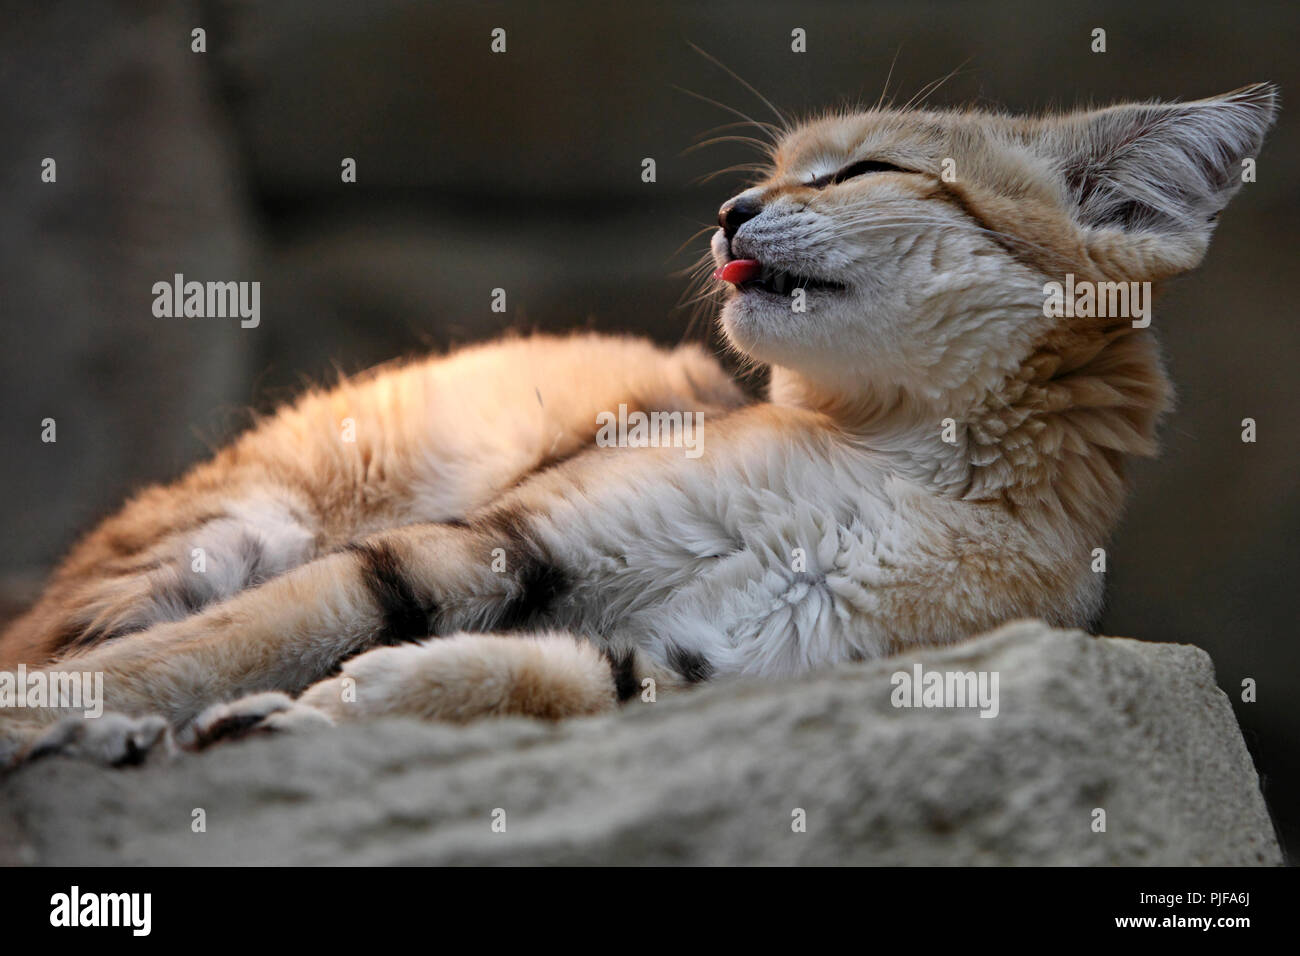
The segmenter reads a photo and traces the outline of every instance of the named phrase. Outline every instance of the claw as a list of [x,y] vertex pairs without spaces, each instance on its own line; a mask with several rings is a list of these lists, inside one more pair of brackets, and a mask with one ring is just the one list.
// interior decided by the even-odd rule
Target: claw
[[170,758],[175,752],[175,744],[166,719],[156,715],[136,717],[113,713],[107,713],[95,718],[76,716],[68,717],[47,730],[19,755],[16,763],[23,763],[55,755],[74,757],[113,767],[138,766],[157,753]]

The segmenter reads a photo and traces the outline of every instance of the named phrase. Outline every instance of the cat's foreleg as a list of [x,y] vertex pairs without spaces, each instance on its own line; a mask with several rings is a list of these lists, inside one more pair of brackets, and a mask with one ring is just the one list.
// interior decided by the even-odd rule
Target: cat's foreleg
[[[98,752],[100,730],[123,719],[162,718],[165,725],[180,729],[212,705],[268,691],[292,695],[333,674],[342,661],[375,647],[451,632],[448,619],[520,620],[520,601],[535,601],[519,574],[494,575],[490,566],[495,535],[452,525],[426,525],[393,531],[315,561],[181,621],[160,624],[143,633],[107,643],[28,674],[29,680],[54,684],[54,674],[85,677],[102,688],[100,717],[84,717],[66,707],[48,706],[0,708],[0,756],[8,763],[46,752]],[[128,754],[133,733],[149,729],[122,725],[118,750]]]
[[208,708],[179,733],[180,745],[193,749],[260,733],[306,730],[393,717],[460,723],[484,718],[513,716],[554,720],[605,713],[642,692],[649,675],[666,676],[632,649],[617,655],[602,652],[594,643],[557,630],[531,634],[491,635],[464,633],[370,651],[346,661],[339,674],[314,684],[295,700],[280,692],[264,692]]
[[[102,673],[105,710],[129,715],[162,714],[172,725],[181,726],[210,705],[266,690],[294,694],[334,674],[340,662],[378,646],[397,644],[461,630],[510,631],[546,623],[548,609],[564,595],[562,575],[522,543],[516,529],[489,522],[479,529],[454,525],[420,525],[391,531],[310,563],[182,621],[172,622],[69,658],[46,669]],[[64,715],[53,709],[18,715],[29,722],[52,723]]]
[[392,716],[408,716],[431,720],[464,722],[483,717],[514,715],[554,720],[612,710],[627,687],[624,665],[598,650],[592,643],[559,631],[526,635],[487,635],[463,633],[418,643],[372,650],[345,663],[340,674],[314,685],[302,694],[297,703],[316,709],[338,724]]
[[459,633],[443,638],[372,650],[347,661],[337,675],[314,684],[296,699],[275,690],[208,707],[179,733],[180,744],[192,750],[260,733],[306,730],[393,717],[460,723],[491,717],[517,716],[548,720],[600,714],[640,691],[639,674],[651,672],[632,652],[618,656],[603,653],[590,642],[564,632],[550,631],[524,635],[491,635]]

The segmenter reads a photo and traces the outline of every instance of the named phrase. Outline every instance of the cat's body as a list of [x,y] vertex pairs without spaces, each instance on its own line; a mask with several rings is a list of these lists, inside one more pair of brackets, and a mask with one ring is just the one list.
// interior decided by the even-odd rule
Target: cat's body
[[[647,676],[663,687],[734,674],[787,675],[927,643],[952,642],[1017,616],[1082,626],[1098,612],[1103,581],[1092,565],[1122,510],[1124,458],[1149,454],[1170,393],[1150,331],[1129,316],[1061,319],[1044,315],[1045,282],[1160,281],[1201,261],[1215,216],[1239,184],[1239,162],[1255,153],[1276,109],[1272,88],[1256,87],[1197,104],[1129,106],[1038,121],[979,114],[874,112],[813,122],[784,136],[768,177],[724,206],[712,247],[720,277],[735,284],[721,323],[739,350],[773,367],[770,401],[749,404],[704,353],[599,337],[517,339],[363,377],[283,410],[176,485],[147,491],[75,549],[38,605],[0,638],[0,668],[26,664],[105,673],[106,708],[132,717],[95,732],[65,721],[36,745],[120,759],[159,738],[165,720],[201,742],[250,724],[402,713],[454,720],[501,712],[554,717],[599,711],[639,692]],[[628,411],[701,413],[702,450],[597,446],[600,415]],[[63,715],[55,708],[3,714],[11,750],[21,750]]]

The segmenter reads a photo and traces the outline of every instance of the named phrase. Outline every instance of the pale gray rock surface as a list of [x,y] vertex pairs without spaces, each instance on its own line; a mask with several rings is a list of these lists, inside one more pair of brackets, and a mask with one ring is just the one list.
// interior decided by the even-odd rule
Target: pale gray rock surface
[[[56,758],[21,769],[0,784],[0,861],[48,864],[620,864],[1279,864],[1281,856],[1252,762],[1208,656],[1196,647],[1101,638],[1024,621],[955,647],[852,666],[794,681],[719,685],[649,704],[635,701],[618,714],[552,726],[510,720],[461,728],[400,721],[247,741],[134,769],[113,771]],[[989,720],[974,710],[894,708],[890,677],[920,661],[925,669],[998,672],[1000,714]],[[1094,808],[1106,811],[1106,833],[1093,832]],[[806,833],[791,829],[796,808],[806,813]],[[191,831],[196,809],[204,810],[207,832]],[[494,811],[504,811],[505,832],[493,832]]]

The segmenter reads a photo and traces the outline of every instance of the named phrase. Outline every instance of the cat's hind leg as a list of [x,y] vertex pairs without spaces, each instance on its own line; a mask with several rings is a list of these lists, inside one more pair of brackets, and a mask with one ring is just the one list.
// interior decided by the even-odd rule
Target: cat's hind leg
[[178,621],[317,557],[317,526],[302,500],[287,488],[233,486],[218,493],[201,494],[185,502],[182,513],[164,489],[151,489],[83,540],[35,606],[10,626],[0,644],[0,670],[67,658],[170,621]]

